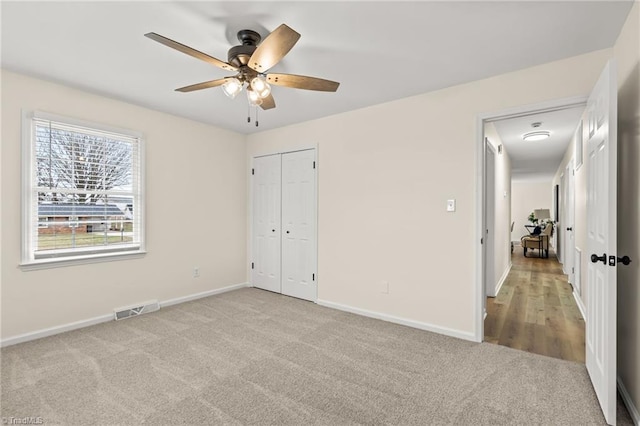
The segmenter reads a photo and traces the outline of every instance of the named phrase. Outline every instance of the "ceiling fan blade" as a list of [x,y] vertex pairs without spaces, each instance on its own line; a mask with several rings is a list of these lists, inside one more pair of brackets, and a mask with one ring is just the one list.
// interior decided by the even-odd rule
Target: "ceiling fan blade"
[[268,83],[275,85],[301,89],[320,91],[335,92],[338,88],[340,83],[314,77],[289,74],[285,74],[269,73],[266,77]]
[[229,64],[211,56],[175,41],[153,32],[145,34],[145,36],[164,45],[196,58],[204,61],[223,69],[230,71],[237,71],[237,68]]
[[225,78],[213,80],[196,84],[191,85],[175,89],[175,91],[184,92],[188,92],[205,89],[219,86],[225,83],[227,79],[233,77],[225,77]]
[[266,110],[271,109],[276,107],[275,101],[272,94],[269,94],[267,97],[263,98],[263,103],[259,106],[264,110]]
[[300,38],[300,34],[284,24],[282,24],[268,35],[258,46],[252,55],[247,66],[258,72],[263,73],[275,65],[287,54]]

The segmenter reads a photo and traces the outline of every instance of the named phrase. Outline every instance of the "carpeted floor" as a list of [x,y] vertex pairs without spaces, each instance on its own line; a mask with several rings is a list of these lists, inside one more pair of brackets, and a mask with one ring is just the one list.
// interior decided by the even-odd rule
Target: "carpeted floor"
[[3,418],[41,417],[45,424],[145,424],[160,425],[187,424],[332,425],[355,424],[517,424],[572,425],[605,424],[583,364],[554,359],[487,343],[478,344],[333,310],[303,301],[255,289],[244,289],[166,308],[155,313],[117,322],[111,322],[2,349],[1,396]]

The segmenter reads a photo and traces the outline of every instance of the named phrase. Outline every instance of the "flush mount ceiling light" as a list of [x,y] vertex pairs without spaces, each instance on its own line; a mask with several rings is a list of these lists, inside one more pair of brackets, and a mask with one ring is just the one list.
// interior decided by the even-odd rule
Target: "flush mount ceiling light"
[[525,134],[522,136],[523,140],[528,141],[538,141],[546,139],[550,137],[550,132],[548,131],[533,131],[535,132],[530,132]]
[[[524,141],[538,141],[546,139],[550,137],[550,131],[537,130],[531,132],[525,133],[522,137]],[[537,129],[541,128],[542,122],[533,122],[531,125],[532,128]]]

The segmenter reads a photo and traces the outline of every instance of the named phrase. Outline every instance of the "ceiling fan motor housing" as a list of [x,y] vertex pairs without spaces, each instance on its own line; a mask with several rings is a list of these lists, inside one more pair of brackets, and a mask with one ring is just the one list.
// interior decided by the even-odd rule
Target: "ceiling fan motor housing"
[[247,65],[251,56],[256,49],[261,39],[260,34],[252,30],[240,30],[237,36],[242,45],[231,47],[228,52],[228,63],[239,68]]

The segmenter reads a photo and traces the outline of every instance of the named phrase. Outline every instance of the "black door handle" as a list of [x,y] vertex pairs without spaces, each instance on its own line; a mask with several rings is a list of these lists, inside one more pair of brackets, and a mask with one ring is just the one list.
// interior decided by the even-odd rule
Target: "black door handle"
[[606,253],[601,256],[600,257],[595,254],[593,254],[591,255],[591,259],[592,263],[597,263],[598,261],[602,261],[606,266]]
[[620,263],[621,263],[626,266],[627,264],[628,266],[631,262],[631,259],[627,256],[626,255],[622,257],[617,257],[617,262]]
[[272,232],[275,232],[275,229],[272,229]]
[[567,227],[566,230],[568,231],[572,231],[572,227]]
[[289,232],[291,231],[286,231],[287,234],[291,233]]

